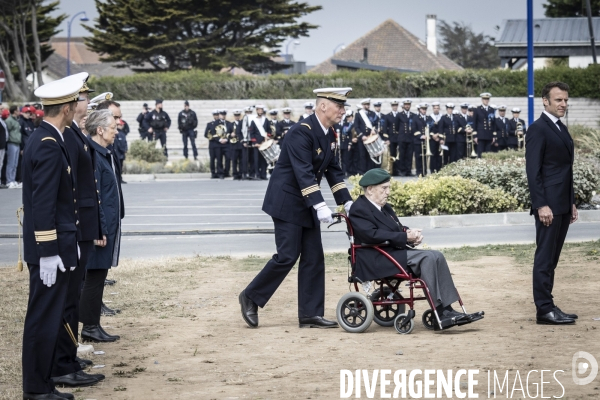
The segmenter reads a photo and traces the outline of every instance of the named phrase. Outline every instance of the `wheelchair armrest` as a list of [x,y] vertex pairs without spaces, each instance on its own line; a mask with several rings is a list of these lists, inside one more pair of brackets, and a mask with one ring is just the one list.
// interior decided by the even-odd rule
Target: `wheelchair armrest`
[[385,242],[377,244],[373,244],[361,243],[360,246],[363,247],[383,247],[391,245],[389,241],[385,241]]

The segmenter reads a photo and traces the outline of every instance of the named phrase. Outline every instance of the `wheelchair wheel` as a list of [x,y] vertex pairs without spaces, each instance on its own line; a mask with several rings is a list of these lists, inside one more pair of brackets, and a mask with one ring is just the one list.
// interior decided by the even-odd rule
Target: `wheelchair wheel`
[[405,326],[402,326],[402,325],[408,317],[407,314],[402,313],[404,314],[400,314],[395,318],[394,322],[394,326],[397,332],[401,334],[410,334],[414,328],[414,319],[411,318]]
[[336,313],[337,320],[344,330],[353,333],[361,333],[368,329],[372,322],[373,321],[374,311],[372,303],[363,294],[356,292],[348,292],[339,301],[337,306]]
[[[397,315],[405,312],[405,304],[392,304],[390,305],[373,305],[374,309],[374,322],[381,326],[390,327],[394,325],[394,320]],[[379,299],[379,291],[381,290],[377,289],[371,294],[370,299],[373,300]],[[384,297],[388,297],[392,290],[388,287],[384,287]],[[397,293],[394,293],[394,299],[398,299],[399,297]]]
[[422,316],[422,320],[423,326],[429,330],[434,330],[434,324],[436,323],[435,319],[435,315],[433,313],[432,309],[428,309],[430,310],[425,311]]

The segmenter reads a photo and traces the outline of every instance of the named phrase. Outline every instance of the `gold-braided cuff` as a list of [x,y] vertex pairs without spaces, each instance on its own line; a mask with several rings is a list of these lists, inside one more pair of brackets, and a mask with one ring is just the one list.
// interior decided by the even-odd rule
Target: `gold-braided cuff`
[[307,196],[311,194],[320,190],[320,188],[317,184],[313,185],[301,190],[302,196]]
[[35,234],[36,242],[45,242],[57,240],[57,236],[56,229],[52,230],[44,231],[35,231],[34,234]]
[[341,182],[336,184],[331,187],[332,193],[334,193],[342,189],[345,189],[346,187],[346,186],[345,182]]

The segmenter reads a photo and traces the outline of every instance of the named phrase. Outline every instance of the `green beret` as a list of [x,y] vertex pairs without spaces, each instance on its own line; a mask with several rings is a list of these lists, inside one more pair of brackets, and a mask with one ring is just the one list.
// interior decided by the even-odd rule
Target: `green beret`
[[366,172],[360,180],[358,184],[362,187],[367,187],[373,185],[378,185],[387,182],[391,180],[391,176],[386,170],[379,168],[375,168]]

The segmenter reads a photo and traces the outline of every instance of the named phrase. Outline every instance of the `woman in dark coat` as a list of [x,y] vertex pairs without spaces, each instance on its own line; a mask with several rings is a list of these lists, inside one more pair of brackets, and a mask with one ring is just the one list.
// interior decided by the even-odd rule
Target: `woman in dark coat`
[[121,235],[121,220],[124,216],[124,207],[120,179],[120,164],[111,148],[117,133],[117,124],[110,110],[99,110],[90,114],[86,122],[86,129],[92,139],[91,143],[96,153],[96,182],[99,195],[101,228],[103,236],[103,240],[96,241],[96,251],[91,254],[86,269],[86,278],[80,301],[80,322],[84,323],[81,333],[83,341],[110,342],[117,340],[120,336],[108,335],[100,325],[101,307],[105,281],[109,269],[118,265]]

